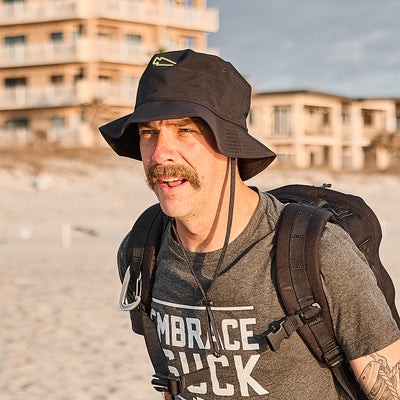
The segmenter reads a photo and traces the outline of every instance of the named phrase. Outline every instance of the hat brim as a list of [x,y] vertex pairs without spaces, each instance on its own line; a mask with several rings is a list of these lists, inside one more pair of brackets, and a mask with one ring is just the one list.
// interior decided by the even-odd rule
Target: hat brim
[[203,106],[195,103],[167,100],[169,101],[151,101],[138,106],[133,113],[120,118],[98,128],[105,139],[114,150],[119,155],[141,160],[137,123],[167,119],[174,119],[190,117],[198,117],[204,120],[210,127],[214,135],[219,152],[228,157],[237,158],[239,171],[242,180],[248,180],[266,168],[275,158],[276,154],[263,144],[250,135],[245,128],[225,120]]

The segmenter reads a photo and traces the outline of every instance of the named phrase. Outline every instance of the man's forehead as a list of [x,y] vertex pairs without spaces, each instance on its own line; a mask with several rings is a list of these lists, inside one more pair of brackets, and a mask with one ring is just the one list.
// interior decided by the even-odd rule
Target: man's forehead
[[141,122],[138,123],[138,126],[158,126],[162,125],[175,126],[180,126],[190,124],[194,124],[199,122],[199,118],[184,117],[186,118],[172,119],[168,119],[151,121]]

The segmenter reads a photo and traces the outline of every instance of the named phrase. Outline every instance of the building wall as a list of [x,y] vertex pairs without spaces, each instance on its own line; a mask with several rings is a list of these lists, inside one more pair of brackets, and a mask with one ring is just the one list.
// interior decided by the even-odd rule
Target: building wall
[[[344,168],[355,169],[362,169],[366,164],[365,154],[372,141],[379,135],[388,135],[396,131],[398,118],[398,99],[355,99],[324,93],[309,91],[294,91],[290,92],[258,93],[253,94],[251,117],[249,120],[252,133],[260,140],[268,145],[277,152],[280,160],[293,166],[301,168],[325,166],[335,170]],[[385,157],[381,153],[380,160]]]
[[148,0],[135,1],[117,0],[25,0],[7,4],[0,2],[0,134],[3,138],[0,142],[3,146],[21,144],[43,137],[70,145],[93,145],[103,142],[95,127],[110,119],[131,112],[134,102],[138,80],[149,59],[156,51],[192,48],[199,51],[215,53],[207,47],[207,33],[218,30],[218,14],[216,10],[207,9],[205,0],[182,1]]

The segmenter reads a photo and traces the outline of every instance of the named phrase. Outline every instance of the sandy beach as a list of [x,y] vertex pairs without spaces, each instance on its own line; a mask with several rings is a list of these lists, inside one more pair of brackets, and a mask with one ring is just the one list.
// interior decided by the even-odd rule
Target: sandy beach
[[[145,184],[140,163],[127,159],[119,158],[108,150],[94,156],[83,152],[49,157],[28,152],[0,155],[0,187],[1,197],[0,238],[0,298],[2,321],[0,332],[0,398],[10,400],[149,400],[162,398],[150,385],[152,371],[142,339],[131,332],[128,314],[120,311],[117,304],[120,287],[116,266],[116,251],[121,240],[142,210],[157,201]],[[400,254],[398,248],[400,229],[400,216],[398,210],[400,202],[400,174],[376,174],[332,173],[328,171],[293,171],[270,168],[249,183],[267,189],[290,183],[302,183],[316,185],[331,183],[334,189],[352,193],[363,197],[379,216],[383,231],[381,256],[400,293]]]

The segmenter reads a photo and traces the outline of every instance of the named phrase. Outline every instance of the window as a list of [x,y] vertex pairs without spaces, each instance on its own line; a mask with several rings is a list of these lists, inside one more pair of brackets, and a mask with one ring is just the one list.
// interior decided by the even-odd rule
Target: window
[[63,41],[63,33],[61,32],[54,32],[50,34],[51,40],[53,42],[59,42]]
[[19,35],[21,36],[8,36],[4,38],[4,42],[5,46],[9,46],[24,45],[26,37],[23,35]]
[[62,75],[52,75],[51,77],[51,81],[52,85],[60,85],[64,83],[64,76]]
[[277,135],[290,135],[291,133],[290,109],[290,107],[286,106],[285,106],[275,106],[274,109],[274,134]]
[[64,117],[56,116],[52,116],[50,120],[51,125],[51,129],[64,129],[65,127],[65,119]]
[[11,60],[16,60],[20,62],[24,61],[26,56],[25,43],[26,38],[23,34],[19,36],[8,36],[4,38],[5,52],[5,57]]
[[193,48],[195,45],[195,41],[196,41],[195,37],[190,36],[186,36],[185,39],[185,47],[189,48]]
[[84,77],[84,70],[85,69],[81,68],[78,74],[74,75],[74,82],[76,82],[83,79]]
[[84,32],[84,28],[83,25],[79,25],[77,30],[73,32],[73,42],[76,42],[79,38],[83,36]]
[[16,78],[6,78],[5,80],[5,84],[6,88],[13,88],[17,87],[26,86],[26,78],[24,77],[20,77]]
[[22,119],[17,119],[7,120],[4,125],[5,128],[8,129],[27,128],[28,128],[29,124],[29,123],[28,119],[24,118],[20,118]]
[[13,104],[24,105],[26,102],[26,78],[21,77],[19,78],[8,78],[4,80],[5,84],[6,90],[4,90],[7,101]]
[[342,123],[345,124],[349,124],[350,120],[350,115],[348,111],[342,111],[341,115]]
[[372,126],[373,122],[373,118],[372,113],[368,112],[364,112],[363,115],[364,125],[367,126]]
[[125,39],[126,37],[126,42],[131,43],[140,43],[142,41],[142,37],[141,35],[133,34],[126,34]]
[[327,113],[326,110],[323,114],[323,124],[325,125],[329,125],[330,116],[328,111]]

